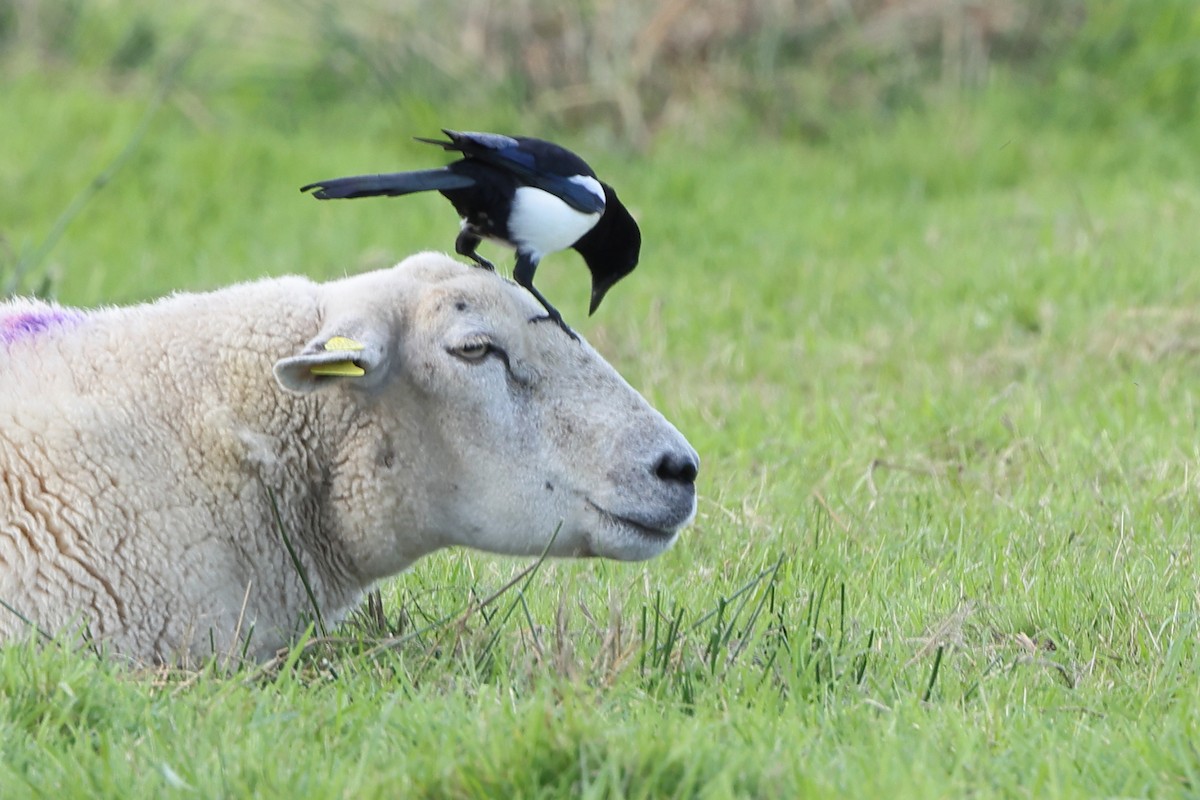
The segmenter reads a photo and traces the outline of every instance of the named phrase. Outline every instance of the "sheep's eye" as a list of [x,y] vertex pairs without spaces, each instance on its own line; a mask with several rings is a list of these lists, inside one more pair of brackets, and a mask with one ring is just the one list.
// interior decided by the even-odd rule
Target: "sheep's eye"
[[493,348],[491,344],[485,341],[474,341],[452,348],[451,352],[455,355],[467,361],[478,361],[484,358],[491,352]]

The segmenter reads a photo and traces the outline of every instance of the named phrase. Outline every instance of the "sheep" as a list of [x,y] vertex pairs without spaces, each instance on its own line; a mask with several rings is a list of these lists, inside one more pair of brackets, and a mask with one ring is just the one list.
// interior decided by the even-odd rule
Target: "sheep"
[[32,630],[75,632],[139,664],[174,663],[242,651],[261,661],[289,642],[316,605],[327,621],[343,618],[372,586],[438,549],[459,545],[499,554],[577,557],[643,560],[664,552],[695,516],[698,456],[686,439],[587,344],[532,319],[542,314],[528,293],[503,278],[436,253],[419,253],[393,267],[320,284],[295,275],[239,284],[207,293],[178,293],[149,304],[81,310],[24,299],[0,305],[0,642]]

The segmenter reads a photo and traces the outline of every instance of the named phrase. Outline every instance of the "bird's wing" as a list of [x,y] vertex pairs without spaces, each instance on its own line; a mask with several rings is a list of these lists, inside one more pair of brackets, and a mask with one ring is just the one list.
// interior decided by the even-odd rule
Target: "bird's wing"
[[320,199],[342,199],[375,196],[398,196],[422,191],[462,189],[475,185],[475,181],[469,176],[453,172],[445,168],[438,168],[429,170],[346,177],[320,181],[301,187],[302,192],[314,190],[314,196]]
[[603,198],[595,194],[580,183],[556,176],[534,172],[527,175],[518,173],[519,177],[529,185],[547,192],[561,199],[568,205],[581,213],[590,214],[596,214],[603,213],[605,209],[605,202]]
[[446,150],[461,152],[465,157],[485,163],[512,175],[526,185],[543,190],[559,198],[576,210],[586,214],[603,213],[605,206],[605,200],[577,182],[570,180],[571,174],[551,173],[539,165],[538,154],[530,149],[531,144],[544,152],[552,152],[556,160],[566,165],[573,175],[594,177],[593,172],[583,160],[564,148],[542,140],[519,139],[499,134],[443,130],[451,141],[445,141],[416,137],[418,141],[437,145]]

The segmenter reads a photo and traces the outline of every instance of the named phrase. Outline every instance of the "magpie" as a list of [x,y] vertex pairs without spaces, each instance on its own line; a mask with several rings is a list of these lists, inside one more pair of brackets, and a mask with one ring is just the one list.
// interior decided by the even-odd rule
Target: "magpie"
[[450,201],[462,219],[454,250],[484,268],[494,271],[494,265],[475,251],[484,238],[516,250],[513,278],[539,301],[548,314],[530,321],[551,320],[576,339],[560,314],[533,285],[534,274],[543,256],[571,247],[581,254],[593,277],[589,315],[595,312],[608,290],[637,266],[641,243],[640,229],[611,186],[600,181],[591,167],[573,152],[546,140],[489,133],[444,131],[448,141],[415,137],[420,141],[462,154],[462,158],[444,167],[417,171],[347,177],[315,182],[300,188],[321,200],[378,196],[397,196],[436,189]]

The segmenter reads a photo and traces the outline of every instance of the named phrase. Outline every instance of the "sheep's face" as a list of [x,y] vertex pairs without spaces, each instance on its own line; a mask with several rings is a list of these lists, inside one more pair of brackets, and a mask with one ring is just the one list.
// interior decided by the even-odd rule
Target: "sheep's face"
[[647,559],[667,549],[694,516],[698,457],[688,442],[587,344],[574,341],[555,324],[529,321],[544,312],[524,290],[483,269],[465,266],[441,255],[420,254],[389,270],[332,284],[323,331],[300,355],[280,362],[275,372],[286,389],[303,392],[326,385],[343,390],[327,394],[328,403],[351,403],[354,411],[336,416],[354,419],[355,441],[342,457],[356,484],[349,501],[360,505],[361,526],[378,530],[372,559],[385,573],[397,567],[380,546],[386,541],[408,562],[418,541],[423,551],[456,543],[494,552],[535,555],[549,545],[551,555]]

